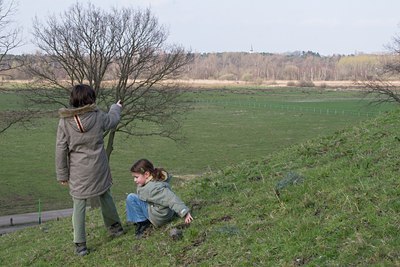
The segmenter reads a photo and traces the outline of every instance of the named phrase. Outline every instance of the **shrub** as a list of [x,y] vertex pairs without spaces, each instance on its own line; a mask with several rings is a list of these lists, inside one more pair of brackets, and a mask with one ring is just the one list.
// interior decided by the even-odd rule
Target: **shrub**
[[325,83],[321,83],[319,87],[325,89],[323,88],[327,88],[327,84]]
[[237,80],[237,79],[236,75],[232,74],[223,74],[225,75],[221,75],[219,78],[219,80],[224,80],[233,81]]
[[257,78],[255,81],[256,84],[258,85],[262,85],[263,83],[263,79],[261,78]]
[[301,80],[297,82],[297,86],[300,87],[315,87],[315,84],[311,81]]
[[241,79],[242,81],[246,81],[249,82],[254,80],[252,79],[254,79],[252,74],[248,73],[247,73],[243,75],[242,75]]

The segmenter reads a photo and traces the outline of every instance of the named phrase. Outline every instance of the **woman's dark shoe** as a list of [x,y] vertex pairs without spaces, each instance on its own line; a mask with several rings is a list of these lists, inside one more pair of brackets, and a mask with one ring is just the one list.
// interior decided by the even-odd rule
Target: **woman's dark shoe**
[[116,223],[115,223],[109,227],[108,231],[109,231],[110,236],[115,237],[116,237],[120,236],[124,234],[124,231],[121,224],[118,222]]
[[77,254],[79,256],[84,256],[88,254],[89,252],[86,246],[86,242],[82,242],[84,243],[75,243],[75,254]]
[[145,231],[151,224],[152,223],[148,220],[144,220],[146,221],[139,222],[137,223],[135,235],[137,238],[141,238],[143,235]]

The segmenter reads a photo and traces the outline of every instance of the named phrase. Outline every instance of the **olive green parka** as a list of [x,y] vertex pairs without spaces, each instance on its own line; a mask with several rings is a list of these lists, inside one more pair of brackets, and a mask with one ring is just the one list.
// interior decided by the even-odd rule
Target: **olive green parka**
[[60,118],[57,133],[55,155],[57,181],[68,181],[71,196],[78,199],[85,199],[100,195],[107,191],[112,185],[112,179],[108,160],[103,142],[103,136],[104,132],[115,127],[119,121],[122,108],[118,104],[113,104],[108,113],[103,112],[97,108],[95,104],[77,108],[63,108],[59,110]]
[[161,181],[149,180],[146,184],[142,186],[137,188],[137,193],[140,199],[148,203],[148,207],[149,219],[152,224],[156,226],[160,226],[170,221],[176,213],[180,217],[184,217],[189,211],[189,209],[177,195],[172,191],[170,186],[168,182],[170,178],[166,181]]

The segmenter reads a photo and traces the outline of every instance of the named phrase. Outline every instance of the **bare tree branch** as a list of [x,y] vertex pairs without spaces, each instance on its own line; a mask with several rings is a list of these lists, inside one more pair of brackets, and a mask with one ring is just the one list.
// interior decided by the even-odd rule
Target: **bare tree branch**
[[18,124],[23,125],[31,122],[31,119],[38,116],[38,113],[31,111],[0,111],[0,115],[2,118],[0,122],[0,134],[4,133],[6,131],[14,125]]

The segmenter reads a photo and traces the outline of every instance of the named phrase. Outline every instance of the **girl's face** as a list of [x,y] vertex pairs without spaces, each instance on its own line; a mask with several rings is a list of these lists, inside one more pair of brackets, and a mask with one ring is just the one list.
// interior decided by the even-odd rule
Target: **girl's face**
[[132,172],[132,176],[134,177],[134,180],[138,187],[139,186],[143,186],[145,184],[146,180],[150,175],[151,174],[147,171],[143,174],[135,172]]

